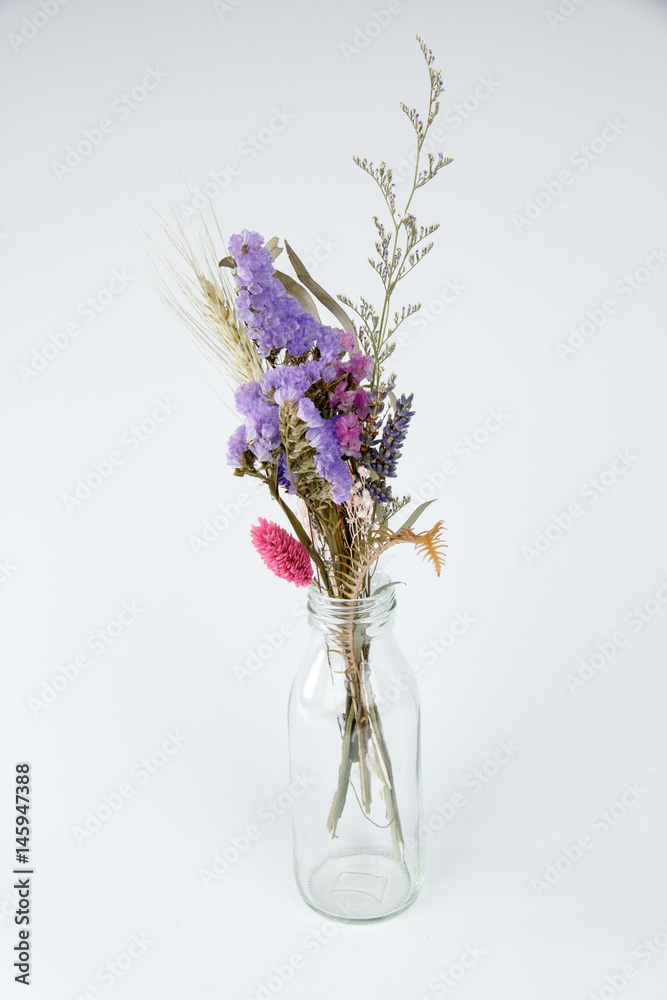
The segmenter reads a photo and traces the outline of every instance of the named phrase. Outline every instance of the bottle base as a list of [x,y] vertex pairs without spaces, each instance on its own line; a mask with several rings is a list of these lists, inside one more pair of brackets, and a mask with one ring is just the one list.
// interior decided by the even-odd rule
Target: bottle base
[[419,893],[422,882],[412,879],[404,863],[397,861],[393,855],[380,851],[352,851],[328,857],[325,861],[312,869],[303,886],[297,880],[302,897],[310,907],[328,918],[351,923],[379,921],[400,913],[412,904]]

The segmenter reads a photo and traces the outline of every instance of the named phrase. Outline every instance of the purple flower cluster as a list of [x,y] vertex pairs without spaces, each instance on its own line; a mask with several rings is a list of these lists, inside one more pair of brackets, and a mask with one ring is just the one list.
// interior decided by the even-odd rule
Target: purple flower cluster
[[[229,464],[240,465],[240,454],[249,449],[255,457],[261,461],[270,461],[272,452],[280,443],[278,420],[279,406],[267,399],[263,392],[261,383],[252,381],[238,388],[235,393],[235,403],[237,411],[244,417],[244,424],[234,432],[229,443]],[[245,448],[241,443],[245,438]]]
[[319,475],[331,485],[331,498],[337,503],[342,503],[349,499],[351,490],[351,479],[349,467],[342,457],[334,420],[324,418],[311,399],[304,397],[300,400],[297,410],[297,416],[307,424],[306,438],[315,450],[315,467]]
[[230,465],[239,466],[246,450],[262,462],[270,461],[273,451],[280,445],[279,422],[279,409],[282,402],[289,400],[297,402],[312,384],[322,377],[324,362],[311,361],[297,366],[280,365],[264,373],[261,380],[248,382],[237,389],[234,398],[237,411],[244,417],[244,423],[233,432],[229,442],[228,461]]
[[[273,261],[259,234],[245,231],[229,240],[229,248],[236,261],[237,309],[262,357],[286,348],[280,364],[272,364],[259,381],[246,383],[235,392],[235,405],[244,421],[231,436],[228,449],[228,464],[239,468],[245,460],[278,461],[278,481],[291,493],[295,485],[290,480],[279,432],[280,406],[288,401],[297,404],[297,415],[307,425],[306,437],[314,450],[314,462],[318,474],[331,485],[331,498],[338,504],[349,499],[352,481],[346,457],[358,457],[361,449],[361,422],[368,417],[369,394],[359,383],[373,374],[373,359],[359,351],[351,333],[320,325],[274,277]],[[317,382],[333,385],[326,397],[326,418],[307,393]]]
[[315,318],[305,311],[294,297],[288,294],[279,279],[274,276],[273,260],[260,234],[246,230],[230,238],[228,247],[236,263],[235,277],[239,290],[237,297],[237,314],[246,323],[250,337],[256,341],[261,357],[267,357],[272,351],[286,348],[292,357],[299,358],[316,347],[322,360],[333,361],[341,354],[340,332],[332,327],[322,326]]
[[262,389],[265,395],[273,394],[273,398],[278,405],[287,400],[298,401],[314,383],[322,379],[326,381],[331,373],[329,365],[321,360],[311,360],[300,364],[292,365],[283,364],[269,370],[262,376],[261,383]]
[[[365,483],[377,503],[390,502],[392,493],[385,479],[396,475],[396,466],[412,415],[412,396],[401,396],[387,420],[379,440],[373,440],[375,422],[371,415],[378,412],[378,396],[360,384],[372,378],[375,360],[358,349],[353,333],[320,325],[283,286],[274,275],[273,261],[259,234],[245,230],[229,239],[229,248],[236,262],[237,310],[262,358],[268,358],[268,367],[259,381],[248,382],[235,391],[235,405],[244,422],[233,432],[228,445],[228,463],[238,468],[252,462],[277,463],[278,483],[293,494],[298,483],[298,469],[290,476],[279,428],[281,405],[295,403],[297,416],[306,426],[305,437],[313,449],[315,470],[330,485],[331,498],[336,503],[346,502],[351,494],[352,480],[350,460],[364,465],[378,477]],[[384,386],[385,396],[392,386]]]
[[[317,373],[322,362],[314,361],[294,366],[281,365],[265,373],[260,382],[250,382],[240,387],[235,394],[235,405],[245,422],[232,433],[228,448],[228,463],[236,467],[240,466],[247,451],[262,462],[268,462],[280,444],[279,422],[280,404],[287,401],[298,402],[297,415],[307,425],[306,438],[315,451],[315,467],[319,475],[331,485],[331,498],[338,503],[349,500],[351,485],[350,471],[341,454],[354,454],[355,434],[358,443],[358,418],[353,414],[332,419],[323,417],[315,403],[303,394],[321,376]],[[283,454],[279,458],[279,481],[290,493],[295,491],[289,476]],[[346,421],[346,434],[341,436],[337,425],[339,420]]]
[[394,412],[386,421],[379,445],[371,450],[371,456],[368,462],[369,467],[381,477],[396,477],[397,464],[412,416],[414,416],[414,411],[410,409],[413,399],[413,393],[407,397],[403,395],[396,401]]

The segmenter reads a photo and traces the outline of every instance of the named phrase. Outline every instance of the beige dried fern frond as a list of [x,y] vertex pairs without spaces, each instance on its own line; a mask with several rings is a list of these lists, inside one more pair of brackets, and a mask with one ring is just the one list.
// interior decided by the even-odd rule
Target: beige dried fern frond
[[339,598],[355,600],[360,597],[367,574],[379,557],[395,545],[405,543],[413,544],[417,550],[433,563],[438,576],[444,564],[444,554],[443,550],[446,546],[440,535],[443,528],[443,522],[439,521],[427,532],[415,532],[410,528],[405,527],[396,532],[386,525],[379,525],[371,530],[350,556],[339,556],[333,577]]
[[416,534],[410,532],[414,537],[414,542],[416,550],[422,554],[424,558],[432,562],[438,576],[444,566],[444,560],[445,556],[444,551],[446,544],[439,534],[443,529],[444,523],[442,520],[437,522],[429,531]]

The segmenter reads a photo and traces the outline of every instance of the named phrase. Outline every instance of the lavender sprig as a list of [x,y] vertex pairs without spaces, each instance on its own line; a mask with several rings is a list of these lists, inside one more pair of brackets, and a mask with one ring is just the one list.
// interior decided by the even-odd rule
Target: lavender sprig
[[397,463],[400,457],[402,448],[414,411],[410,409],[413,399],[413,393],[408,396],[402,395],[396,402],[393,413],[387,420],[383,429],[382,437],[376,450],[371,452],[369,468],[382,478],[394,478],[397,474]]

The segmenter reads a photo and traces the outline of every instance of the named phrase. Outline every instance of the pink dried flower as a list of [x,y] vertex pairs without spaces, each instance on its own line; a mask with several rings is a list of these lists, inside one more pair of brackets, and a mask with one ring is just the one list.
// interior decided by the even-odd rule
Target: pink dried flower
[[340,343],[343,350],[350,353],[355,349],[356,345],[354,336],[351,331],[340,331]]
[[360,426],[358,418],[353,412],[345,415],[337,417],[334,425],[337,438],[341,445],[343,450],[343,454],[354,456],[359,456],[361,447],[360,434]]
[[367,390],[361,388],[357,388],[354,393],[354,411],[361,420],[365,420],[368,416],[368,406],[370,398]]
[[260,517],[258,524],[251,527],[251,536],[252,542],[264,562],[273,573],[299,587],[306,587],[312,582],[313,574],[309,555],[304,545],[283,528],[277,524]]
[[369,393],[363,388],[359,387],[355,387],[351,390],[347,388],[347,379],[336,385],[329,396],[328,405],[341,411],[346,412],[354,411],[361,420],[365,420],[368,416],[368,411]]
[[336,377],[346,374],[351,374],[355,382],[359,382],[365,379],[370,379],[373,373],[374,367],[374,361],[372,357],[364,354],[359,350],[355,350],[351,352],[347,361],[343,361],[337,360],[333,362],[333,366]]
[[336,385],[329,395],[328,406],[342,410],[348,409],[350,404],[349,399],[354,395],[347,390],[347,380],[345,379]]

